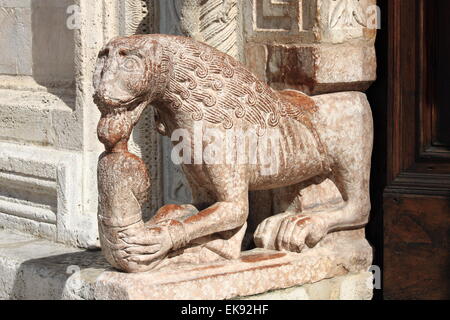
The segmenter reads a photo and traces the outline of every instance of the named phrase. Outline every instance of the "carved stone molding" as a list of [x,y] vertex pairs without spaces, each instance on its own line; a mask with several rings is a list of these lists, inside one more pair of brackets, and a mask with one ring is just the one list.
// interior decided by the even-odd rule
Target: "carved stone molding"
[[241,2],[236,0],[164,0],[159,2],[161,10],[161,33],[169,34],[184,35],[206,43],[236,58],[240,58],[241,52],[240,11]]
[[331,1],[319,0],[318,5],[320,16],[318,16],[319,23],[318,28],[321,41],[335,43],[340,43],[354,39],[364,41],[373,42],[376,31],[373,24],[373,19],[376,19],[377,10],[372,10],[376,4],[376,0],[335,0]]
[[265,40],[288,42],[297,42],[301,39],[310,41],[314,40],[313,28],[315,20],[313,15],[316,10],[316,0],[286,0],[282,1],[278,0],[252,0],[244,2],[244,13],[245,19],[243,19],[247,41],[267,41]]

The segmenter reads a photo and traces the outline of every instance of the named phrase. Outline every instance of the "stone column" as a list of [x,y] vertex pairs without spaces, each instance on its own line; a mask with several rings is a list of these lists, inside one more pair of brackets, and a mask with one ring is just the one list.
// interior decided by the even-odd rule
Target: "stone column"
[[103,2],[77,1],[29,1],[16,0],[12,1],[0,1],[0,12],[2,23],[0,38],[1,45],[0,90],[0,226],[23,231],[56,241],[83,247],[95,246],[97,242],[95,180],[93,175],[95,159],[100,149],[97,142],[89,135],[95,131],[95,121],[89,121],[96,116],[95,107],[92,107],[90,96],[90,73],[93,63],[92,53],[101,45],[102,25],[98,18]]
[[273,87],[279,89],[290,88],[297,89],[309,94],[316,94],[343,91],[365,91],[376,78],[376,61],[374,43],[376,32],[376,0],[300,0],[292,1],[254,0],[244,2],[245,40],[245,59],[248,66]]

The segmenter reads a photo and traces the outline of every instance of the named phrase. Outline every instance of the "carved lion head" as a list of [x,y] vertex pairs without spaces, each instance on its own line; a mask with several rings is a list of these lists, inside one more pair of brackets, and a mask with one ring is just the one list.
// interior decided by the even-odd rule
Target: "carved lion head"
[[94,96],[94,101],[102,112],[108,113],[114,110],[131,110],[141,103],[146,101],[150,101],[158,85],[161,81],[160,76],[161,47],[157,41],[141,36],[130,36],[132,37],[115,38],[103,47],[98,56],[93,81],[95,91]]

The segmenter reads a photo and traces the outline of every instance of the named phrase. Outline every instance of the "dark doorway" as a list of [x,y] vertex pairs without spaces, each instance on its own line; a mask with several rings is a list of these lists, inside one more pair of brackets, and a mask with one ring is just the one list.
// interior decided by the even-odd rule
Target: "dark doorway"
[[[384,272],[383,295],[384,299],[450,299],[450,247],[450,114],[449,75],[450,67],[448,56],[450,50],[449,23],[446,16],[450,11],[450,2],[437,0],[381,0],[377,2],[382,10],[383,26],[378,35],[377,50],[379,67],[378,80],[368,93],[372,105],[376,129],[372,182],[372,199],[373,207],[372,220],[368,228],[368,237],[375,246],[375,263],[381,266]],[[385,226],[382,236],[381,226]]]

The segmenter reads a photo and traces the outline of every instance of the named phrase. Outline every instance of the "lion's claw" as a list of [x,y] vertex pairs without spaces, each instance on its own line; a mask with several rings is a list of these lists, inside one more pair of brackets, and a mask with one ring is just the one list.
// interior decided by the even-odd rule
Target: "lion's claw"
[[285,214],[268,218],[259,225],[255,234],[255,242],[257,246],[269,249],[274,249],[282,251],[298,252],[299,253],[303,251],[306,246],[311,247],[315,246],[328,232],[325,221],[320,216],[314,215],[303,215]]

